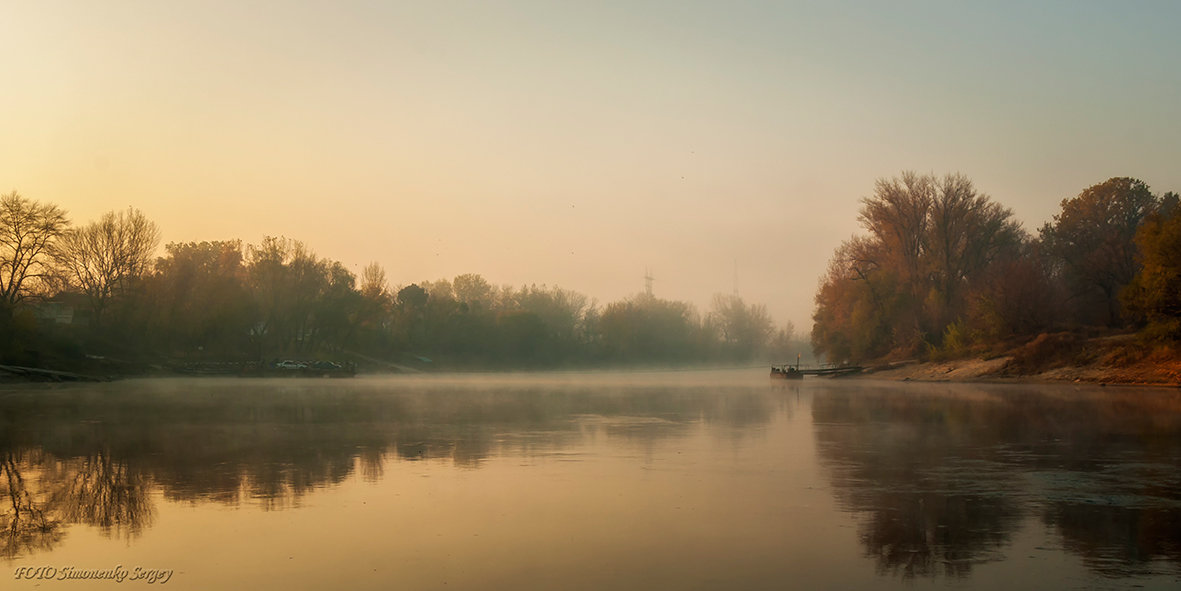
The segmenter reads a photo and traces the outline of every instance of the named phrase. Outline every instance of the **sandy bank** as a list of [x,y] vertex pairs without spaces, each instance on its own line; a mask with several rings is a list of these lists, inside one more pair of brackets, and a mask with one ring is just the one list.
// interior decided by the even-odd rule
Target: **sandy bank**
[[870,371],[860,375],[880,379],[930,381],[1078,382],[1181,387],[1181,353],[1168,348],[1145,349],[1123,336],[1082,339],[1059,335],[1043,335],[1037,339],[1004,355],[987,358],[971,358],[913,363]]

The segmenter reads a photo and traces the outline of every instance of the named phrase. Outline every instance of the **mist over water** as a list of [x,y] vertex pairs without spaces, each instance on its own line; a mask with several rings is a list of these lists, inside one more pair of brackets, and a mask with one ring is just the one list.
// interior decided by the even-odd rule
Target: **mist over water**
[[[1176,390],[989,385],[906,384],[810,379],[795,383],[770,382],[761,370],[672,372],[504,374],[353,379],[159,379],[76,386],[10,385],[0,388],[0,558],[10,578],[21,567],[109,569],[119,565],[173,570],[169,588],[553,589],[654,588],[908,588],[952,585],[970,588],[1176,588],[1181,580],[1181,399]],[[111,581],[15,579],[11,587],[107,588]]]

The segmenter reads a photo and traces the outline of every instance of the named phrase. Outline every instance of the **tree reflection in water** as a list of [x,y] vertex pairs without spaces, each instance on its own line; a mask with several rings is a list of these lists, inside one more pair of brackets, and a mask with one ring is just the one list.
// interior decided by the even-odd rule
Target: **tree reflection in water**
[[1102,574],[1113,577],[1149,574],[1155,561],[1164,559],[1181,565],[1181,511],[1176,507],[1134,507],[1072,503],[1057,503],[1046,509],[1044,521],[1061,533],[1066,548],[1080,555],[1088,567]]
[[905,578],[941,575],[962,577],[970,574],[973,563],[997,559],[1021,520],[1021,507],[1009,492],[1017,486],[1013,475],[980,464],[969,450],[968,434],[972,411],[967,404],[951,405],[940,410],[912,399],[866,393],[838,394],[834,392],[816,396],[813,409],[820,454],[832,471],[838,499],[846,509],[867,514],[859,535],[868,554],[876,558],[880,574],[893,573]]
[[60,522],[44,505],[39,499],[38,491],[30,489],[28,482],[20,465],[24,463],[24,459],[21,455],[11,451],[4,451],[0,456],[0,485],[5,487],[5,506],[0,514],[0,522],[3,538],[0,542],[0,557],[11,557],[27,552],[38,550],[49,550],[62,536]]
[[821,461],[830,469],[838,500],[846,509],[866,516],[859,535],[867,553],[876,558],[880,571],[906,577],[969,574],[973,564],[1003,559],[1003,550],[1026,517],[1036,517],[1061,535],[1065,548],[1082,556],[1087,565],[1101,574],[1120,577],[1142,573],[1154,559],[1181,563],[1181,395],[1159,390],[1089,392],[1062,388],[1035,388],[867,384],[854,388],[835,388],[815,394],[813,416]]
[[203,380],[147,380],[122,383],[9,392],[0,397],[0,446],[8,503],[1,515],[6,558],[48,549],[60,540],[68,524],[87,524],[101,528],[107,535],[134,537],[151,524],[153,509],[150,493],[159,490],[168,501],[251,503],[269,511],[298,505],[306,493],[342,482],[356,472],[369,481],[382,478],[384,461],[446,461],[461,468],[478,469],[488,457],[545,455],[577,444],[591,429],[642,448],[663,439],[685,435],[693,424],[703,422],[725,427],[728,438],[742,438],[751,426],[768,423],[773,410],[765,391],[739,391],[719,397],[716,388],[620,387],[615,389],[508,385],[497,386],[430,384],[406,385],[380,381],[341,381]]
[[85,524],[98,527],[106,534],[130,538],[140,533],[151,521],[153,511],[149,495],[149,479],[130,469],[126,463],[112,460],[108,452],[103,451],[88,456],[55,463],[45,471],[51,489],[49,505],[62,515],[64,522]]
[[884,574],[902,577],[966,577],[976,564],[1001,559],[1018,531],[1038,523],[1095,571],[1113,577],[1159,572],[1160,562],[1181,565],[1181,393],[1156,390],[1137,391],[833,382],[751,389],[712,386],[622,385],[618,387],[474,382],[207,380],[154,380],[5,391],[0,396],[0,556],[10,558],[52,549],[71,524],[89,524],[112,536],[133,538],[153,523],[152,493],[191,503],[253,504],[269,511],[298,505],[305,494],[357,475],[371,482],[383,478],[387,461],[444,462],[462,469],[480,469],[490,457],[547,457],[603,437],[647,455],[661,442],[691,434],[702,424],[722,447],[759,434],[776,413],[790,414],[793,405],[809,400],[819,460],[830,476],[840,506],[863,517],[859,533],[862,547]]
[[84,524],[97,527],[107,536],[134,537],[150,524],[152,512],[147,479],[130,471],[126,465],[114,461],[104,452],[82,458],[60,461],[42,452],[28,453],[4,450],[0,460],[6,504],[0,517],[4,538],[0,550],[0,556],[11,558],[31,551],[51,549],[64,535],[64,524]]

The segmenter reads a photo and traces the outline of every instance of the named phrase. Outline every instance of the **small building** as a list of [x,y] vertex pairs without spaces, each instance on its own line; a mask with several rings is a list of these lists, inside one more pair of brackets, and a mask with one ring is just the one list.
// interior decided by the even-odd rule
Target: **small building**
[[62,293],[48,299],[34,302],[30,306],[33,310],[34,315],[39,323],[44,324],[66,326],[85,326],[89,324],[89,315],[84,296],[72,293]]
[[35,313],[38,321],[61,325],[70,325],[74,323],[74,306],[65,302],[55,301],[46,301],[35,304]]

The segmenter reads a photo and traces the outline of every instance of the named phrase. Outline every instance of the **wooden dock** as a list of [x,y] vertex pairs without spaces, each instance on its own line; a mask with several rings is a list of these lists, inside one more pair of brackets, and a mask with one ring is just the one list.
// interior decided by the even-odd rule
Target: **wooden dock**
[[773,375],[775,368],[784,373],[790,368],[793,374],[800,376],[821,376],[836,377],[860,373],[866,369],[861,366],[827,366],[823,365],[818,367],[801,367],[797,365],[783,364],[785,365],[773,365]]
[[805,375],[826,376],[834,377],[861,373],[866,368],[859,366],[840,366],[838,367],[802,368],[798,371]]

